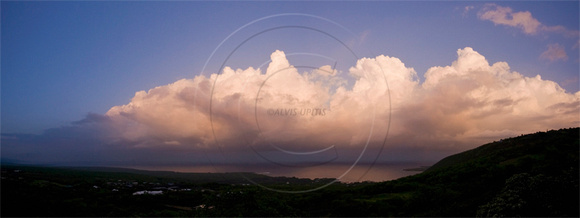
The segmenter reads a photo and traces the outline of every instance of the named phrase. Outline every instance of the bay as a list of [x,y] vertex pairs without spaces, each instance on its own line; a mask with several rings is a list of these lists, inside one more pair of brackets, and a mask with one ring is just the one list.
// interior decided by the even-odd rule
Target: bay
[[366,164],[328,164],[316,166],[297,166],[293,167],[283,166],[261,165],[227,164],[229,165],[176,165],[154,166],[123,166],[123,167],[143,170],[158,171],[168,171],[190,173],[220,173],[243,172],[251,172],[276,177],[290,177],[316,179],[317,178],[333,178],[346,183],[369,181],[374,182],[379,182],[393,180],[403,177],[420,173],[420,171],[410,171],[407,169],[412,169],[432,164],[433,163],[415,162],[404,162],[396,163]]

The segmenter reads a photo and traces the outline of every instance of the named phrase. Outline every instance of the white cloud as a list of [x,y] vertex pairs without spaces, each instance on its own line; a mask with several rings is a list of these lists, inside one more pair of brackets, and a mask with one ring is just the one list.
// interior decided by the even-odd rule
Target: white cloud
[[[421,84],[414,69],[405,66],[398,58],[383,56],[361,59],[348,71],[357,80],[351,90],[341,85],[333,91],[333,86],[317,73],[300,72],[289,63],[282,51],[272,53],[272,61],[265,72],[250,67],[244,70],[225,68],[222,75],[199,76],[152,89],[147,92],[138,92],[129,104],[111,108],[106,116],[119,123],[122,141],[138,141],[140,146],[195,145],[200,148],[215,145],[213,132],[221,146],[240,147],[248,144],[259,146],[265,143],[294,144],[296,149],[306,149],[310,145],[340,144],[344,146],[362,146],[368,138],[371,124],[376,128],[371,141],[381,141],[388,126],[389,110],[388,100],[390,95],[392,108],[391,145],[408,145],[440,148],[448,146],[450,142],[471,146],[511,134],[525,133],[552,128],[577,126],[580,119],[577,112],[580,108],[580,93],[569,94],[554,82],[535,77],[526,77],[511,71],[507,63],[499,62],[490,65],[482,55],[468,47],[457,51],[458,59],[448,66],[430,68],[425,75],[425,81]],[[325,108],[325,116],[268,116],[268,109],[295,109]],[[213,83],[217,78],[211,109],[214,131],[211,129],[209,100]],[[329,66],[319,68],[333,72]]]
[[553,43],[555,44],[551,44],[547,45],[547,50],[543,52],[540,56],[540,59],[547,60],[551,62],[553,62],[559,60],[564,60],[564,61],[568,59],[568,57],[565,50],[563,46],[562,46],[557,43]]
[[[491,3],[485,5],[478,13],[478,17],[482,20],[488,20],[492,22],[496,25],[505,25],[521,29],[525,34],[534,35],[541,32],[546,33],[556,33],[568,38],[576,38],[580,37],[580,31],[576,30],[570,30],[560,25],[551,26],[545,25],[532,16],[531,12],[527,11],[519,12],[514,12],[510,7],[504,7]],[[549,44],[547,50],[541,54],[539,58],[545,60],[552,62],[559,60],[567,60],[568,57],[563,46],[556,43],[554,44]],[[572,46],[572,50],[578,48],[578,43],[576,43]]]
[[519,28],[523,30],[527,34],[534,34],[538,32],[542,25],[538,20],[533,17],[531,13],[527,11],[523,12],[513,12],[511,8],[507,7],[503,7],[495,4],[486,4],[482,10],[478,14],[480,19],[485,20],[489,20],[496,24],[505,25]]
[[472,6],[465,6],[463,10],[463,14],[461,15],[466,16],[469,11],[474,9],[476,7]]
[[[410,125],[414,127],[421,127],[422,135],[433,135],[435,139],[448,138],[453,141],[472,140],[483,137],[482,133],[496,132],[500,133],[504,131],[523,133],[541,130],[571,126],[577,126],[580,118],[576,112],[580,109],[580,92],[574,95],[565,92],[559,85],[552,81],[542,80],[540,76],[532,77],[525,77],[518,73],[510,71],[508,64],[504,62],[498,62],[490,65],[484,57],[470,48],[458,49],[458,59],[449,66],[430,68],[425,75],[426,79],[422,86],[423,97],[411,106],[406,108],[404,114],[412,118],[401,126]],[[566,108],[561,103],[566,104]]]
[[488,20],[492,22],[496,25],[504,25],[514,27],[521,29],[524,33],[528,34],[533,35],[540,32],[552,32],[557,33],[569,38],[572,38],[580,36],[580,32],[577,30],[570,30],[560,25],[552,26],[545,25],[532,16],[531,12],[527,11],[518,12],[514,12],[510,7],[503,7],[495,4],[487,4],[479,11],[478,16],[481,20]]
[[[512,71],[507,63],[501,62],[490,64],[483,55],[468,47],[457,51],[457,60],[447,66],[431,67],[425,74],[424,82],[420,82],[414,69],[406,66],[400,59],[383,55],[358,60],[349,70],[349,75],[356,79],[351,88],[346,88],[345,80],[338,77],[342,74],[326,65],[303,73],[292,66],[282,51],[274,51],[271,56],[272,61],[265,72],[251,67],[244,69],[225,68],[221,74],[201,75],[144,91],[138,91],[128,104],[113,107],[104,115],[91,114],[85,119],[66,127],[52,129],[39,136],[2,136],[2,157],[25,157],[29,160],[51,162],[62,160],[91,161],[111,161],[122,164],[203,162],[203,153],[214,154],[212,163],[226,163],[254,160],[257,153],[273,154],[274,148],[295,152],[306,152],[330,148],[332,152],[300,157],[299,161],[322,161],[335,154],[339,160],[353,160],[366,145],[370,161],[382,145],[389,127],[389,135],[384,152],[392,156],[402,151],[406,157],[427,157],[436,153],[453,153],[505,137],[544,130],[576,126],[580,125],[580,92],[569,94],[555,82],[536,77],[527,77]],[[279,155],[271,157],[287,158]]]
[[580,46],[580,38],[573,46],[572,48],[574,49],[578,49]]
[[570,30],[562,26],[558,25],[556,26],[542,26],[542,30],[548,32],[553,32],[558,33],[566,37],[571,38],[577,38],[580,36],[580,32],[577,30]]

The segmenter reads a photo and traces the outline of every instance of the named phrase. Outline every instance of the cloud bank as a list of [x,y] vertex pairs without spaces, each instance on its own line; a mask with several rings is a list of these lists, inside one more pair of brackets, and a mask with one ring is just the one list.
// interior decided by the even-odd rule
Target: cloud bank
[[[2,156],[13,159],[54,161],[71,155],[83,160],[100,161],[150,161],[165,162],[198,160],[205,151],[236,156],[236,162],[256,158],[251,152],[262,155],[278,151],[300,154],[332,148],[334,156],[356,158],[351,151],[359,152],[365,149],[375,154],[384,145],[384,153],[405,153],[410,158],[426,158],[430,152],[441,151],[451,153],[468,149],[486,142],[530,132],[576,126],[580,124],[580,92],[569,94],[555,82],[542,79],[540,75],[527,77],[511,70],[506,62],[489,63],[484,56],[470,48],[457,49],[457,59],[447,66],[430,67],[422,81],[413,68],[407,66],[398,58],[381,55],[376,57],[359,59],[347,72],[338,72],[330,66],[321,66],[312,69],[298,68],[291,65],[283,51],[274,51],[266,71],[250,67],[243,69],[224,68],[222,74],[201,75],[144,91],[138,91],[128,104],[113,107],[104,115],[91,114],[85,119],[66,127],[52,129],[39,136],[3,135]],[[483,17],[511,25],[519,26],[527,32],[537,31],[537,24],[524,13],[513,17],[515,21],[505,21],[505,16],[490,12]],[[355,82],[347,89],[347,80],[338,75],[353,77]],[[513,13],[509,10],[500,8],[502,13]]]

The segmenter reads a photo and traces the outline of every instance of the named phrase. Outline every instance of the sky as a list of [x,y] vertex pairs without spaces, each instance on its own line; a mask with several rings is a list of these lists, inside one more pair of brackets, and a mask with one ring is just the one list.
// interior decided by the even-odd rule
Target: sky
[[579,1],[524,1],[496,2],[462,1],[277,2],[135,1],[1,1],[1,155],[3,160],[31,163],[75,165],[99,165],[227,163],[270,164],[292,167],[331,163],[342,163],[435,160],[499,139],[545,130],[580,126],[579,41]]

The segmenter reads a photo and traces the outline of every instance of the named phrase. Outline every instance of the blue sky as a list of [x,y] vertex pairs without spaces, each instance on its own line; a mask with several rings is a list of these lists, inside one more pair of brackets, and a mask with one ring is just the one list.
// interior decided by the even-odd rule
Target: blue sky
[[[90,112],[103,113],[113,106],[126,103],[136,92],[167,84],[182,78],[190,78],[199,73],[204,62],[218,43],[237,28],[255,19],[278,13],[307,13],[331,19],[358,34],[369,31],[364,43],[375,53],[398,57],[411,67],[415,67],[420,77],[430,66],[442,66],[453,60],[457,49],[469,46],[484,54],[491,62],[506,61],[516,71],[528,76],[539,74],[562,85],[569,92],[578,92],[578,50],[571,50],[575,39],[567,39],[557,34],[524,35],[520,30],[506,26],[497,26],[490,22],[478,19],[476,13],[484,2],[447,2],[289,2],[107,2],[2,2],[2,132],[40,133],[43,129],[66,124],[80,119]],[[501,5],[512,7],[516,11],[530,11],[535,18],[547,25],[560,25],[573,30],[578,30],[578,2],[547,2],[510,2]],[[555,63],[537,60],[549,43],[560,43],[567,46],[569,59]],[[478,7],[463,14],[466,6]]]
[[[429,1],[311,2],[236,2],[176,1],[172,2],[142,1],[79,1],[2,1],[1,70],[1,133],[42,134],[47,129],[67,127],[72,123],[87,118],[87,114],[103,115],[113,107],[128,104],[137,92],[173,83],[181,79],[190,79],[198,75],[208,75],[213,72],[202,72],[203,67],[214,49],[232,32],[250,22],[267,16],[285,13],[301,13],[322,17],[343,26],[354,34],[339,34],[341,39],[358,49],[365,50],[359,58],[383,55],[397,58],[410,68],[415,69],[420,84],[425,81],[425,74],[430,67],[451,65],[457,58],[457,50],[470,47],[486,58],[490,65],[497,62],[507,62],[512,70],[530,78],[540,74],[543,80],[554,81],[571,95],[579,91],[579,1],[533,1],[497,2],[493,5],[478,1]],[[249,43],[228,65],[237,68],[257,67],[277,49],[290,53],[304,51],[314,52],[316,46],[330,50],[340,48],[298,40],[291,35],[281,35],[268,40]],[[337,31],[336,26],[319,19],[306,19],[289,16],[258,23],[242,31],[232,44],[226,43],[218,52],[217,59],[222,58],[239,42],[256,31],[291,22],[301,25],[326,26]],[[508,25],[482,17],[483,12],[508,7],[513,13],[528,12],[540,25],[534,33],[528,33],[518,24]],[[346,71],[357,63],[352,58],[340,59],[339,70]],[[553,54],[542,55],[551,48],[555,49]]]
[[[226,2],[2,2],[2,133],[39,133],[44,129],[82,119],[88,112],[105,113],[110,107],[126,103],[136,92],[167,84],[182,78],[191,78],[200,72],[204,62],[218,43],[237,28],[255,19],[279,13],[304,13],[325,17],[346,27],[356,34],[368,33],[363,44],[377,54],[383,54],[400,58],[406,65],[415,68],[420,78],[429,67],[449,64],[455,57],[455,50],[468,46],[485,55],[490,62],[505,61],[515,70],[529,77],[539,74],[558,83],[569,92],[578,92],[578,49],[571,49],[577,38],[567,38],[555,33],[526,34],[514,27],[495,25],[491,22],[478,19],[477,13],[485,3],[468,1],[432,2]],[[547,25],[561,25],[572,30],[578,30],[578,2],[508,2],[499,4],[517,11],[530,11],[533,17]],[[569,57],[567,61],[542,61],[537,59],[549,43],[558,43],[564,46]],[[467,6],[476,7],[464,13]]]

